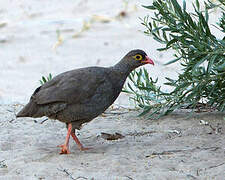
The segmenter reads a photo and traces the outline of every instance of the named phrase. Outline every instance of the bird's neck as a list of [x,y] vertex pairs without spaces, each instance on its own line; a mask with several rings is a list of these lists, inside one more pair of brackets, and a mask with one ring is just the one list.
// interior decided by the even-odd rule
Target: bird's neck
[[114,65],[112,68],[114,71],[126,77],[128,76],[133,69],[127,62],[126,64],[126,61],[121,60],[121,61]]

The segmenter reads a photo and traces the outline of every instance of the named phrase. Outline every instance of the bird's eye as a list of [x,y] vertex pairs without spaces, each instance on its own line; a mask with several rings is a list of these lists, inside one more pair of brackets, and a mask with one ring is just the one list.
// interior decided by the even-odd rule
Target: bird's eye
[[134,56],[135,60],[142,60],[143,56],[142,58],[142,55],[138,54]]

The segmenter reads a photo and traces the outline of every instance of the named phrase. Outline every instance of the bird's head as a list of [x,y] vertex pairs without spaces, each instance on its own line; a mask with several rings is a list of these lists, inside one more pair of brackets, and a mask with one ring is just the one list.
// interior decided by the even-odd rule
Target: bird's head
[[123,62],[127,64],[129,64],[129,66],[133,69],[137,68],[138,67],[146,64],[150,64],[154,65],[154,64],[153,60],[148,57],[146,53],[142,50],[136,49],[138,50],[133,50],[126,54],[124,58],[123,57]]

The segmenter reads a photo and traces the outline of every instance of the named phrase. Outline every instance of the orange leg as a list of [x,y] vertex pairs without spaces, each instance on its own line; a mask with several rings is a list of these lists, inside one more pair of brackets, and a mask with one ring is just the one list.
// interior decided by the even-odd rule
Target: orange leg
[[83,147],[83,146],[79,140],[76,136],[75,133],[72,132],[71,135],[74,140],[78,146],[81,151],[83,151],[88,150],[93,148],[87,148]]
[[69,141],[72,129],[72,125],[70,122],[68,125],[68,130],[65,142],[63,145],[61,145],[57,146],[62,148],[60,154],[69,154],[70,153],[69,148]]

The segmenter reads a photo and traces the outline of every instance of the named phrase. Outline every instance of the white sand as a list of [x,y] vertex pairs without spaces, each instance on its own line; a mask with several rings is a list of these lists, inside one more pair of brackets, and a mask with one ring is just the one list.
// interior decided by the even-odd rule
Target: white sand
[[[224,141],[225,121],[223,120],[224,114],[205,114],[195,115],[190,119],[186,119],[186,114],[184,113],[168,116],[159,120],[146,120],[146,118],[137,118],[137,112],[122,110],[115,112],[129,112],[121,115],[106,114],[106,117],[99,117],[86,125],[78,133],[78,137],[85,146],[94,148],[82,153],[71,139],[70,146],[71,154],[67,155],[58,155],[60,149],[55,146],[63,143],[66,133],[66,129],[64,124],[57,121],[47,121],[42,124],[39,123],[44,119],[38,119],[36,124],[32,118],[23,118],[15,120],[14,112],[21,108],[21,106],[3,105],[0,108],[1,119],[0,124],[1,129],[0,134],[1,139],[0,144],[0,161],[4,160],[0,166],[0,179],[74,179],[80,176],[89,179],[99,180],[132,179],[138,180],[153,179],[216,179],[220,180],[224,179],[224,174],[225,164],[224,159],[225,145]],[[122,140],[108,141],[100,137],[101,132],[109,133],[113,133],[117,132],[125,136]],[[200,119],[208,122],[212,127],[199,124]],[[71,173],[71,178],[66,173],[66,172]]]

